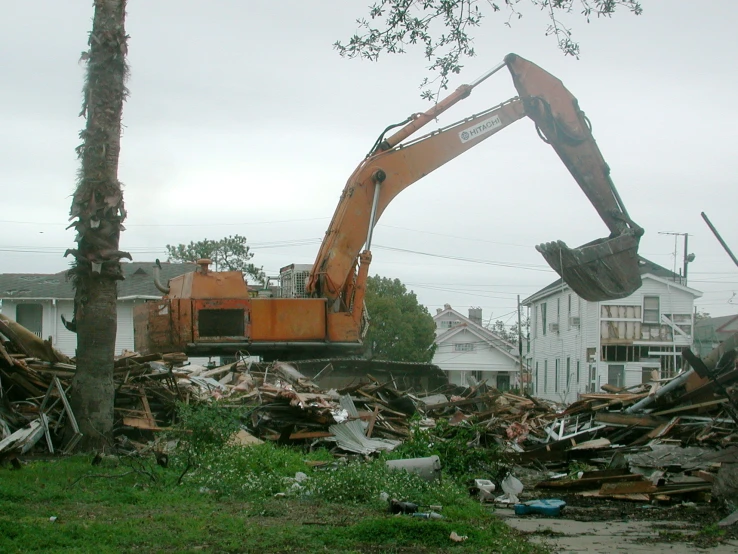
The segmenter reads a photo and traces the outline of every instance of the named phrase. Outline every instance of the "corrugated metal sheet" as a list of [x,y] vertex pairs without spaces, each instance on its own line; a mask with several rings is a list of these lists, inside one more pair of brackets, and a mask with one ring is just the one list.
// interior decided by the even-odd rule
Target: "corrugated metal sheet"
[[359,415],[353,401],[349,395],[343,395],[340,400],[341,407],[349,413],[350,420],[344,423],[333,425],[329,427],[329,431],[334,434],[335,440],[342,449],[361,454],[370,454],[377,451],[391,451],[402,442],[385,439],[378,439],[368,438],[365,436],[367,424],[359,419]]

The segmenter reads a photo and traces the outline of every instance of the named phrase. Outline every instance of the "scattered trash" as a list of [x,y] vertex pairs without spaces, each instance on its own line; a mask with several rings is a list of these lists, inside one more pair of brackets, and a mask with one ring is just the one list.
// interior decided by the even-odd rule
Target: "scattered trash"
[[394,469],[401,469],[418,475],[427,481],[441,481],[441,465],[440,458],[434,455],[430,457],[395,460],[388,460],[386,463],[387,467]]
[[440,514],[432,511],[430,512],[418,512],[412,513],[412,517],[422,519],[435,519],[439,520],[445,518]]
[[482,502],[490,501],[493,497],[492,493],[495,491],[495,485],[492,481],[484,479],[475,479],[474,484],[474,488],[478,491],[477,494],[478,499]]
[[415,514],[418,510],[418,505],[414,503],[408,502],[403,502],[393,499],[389,501],[389,512],[393,514]]
[[462,542],[467,540],[468,536],[464,535],[462,536],[458,535],[455,531],[452,531],[449,538],[453,541],[456,542]]

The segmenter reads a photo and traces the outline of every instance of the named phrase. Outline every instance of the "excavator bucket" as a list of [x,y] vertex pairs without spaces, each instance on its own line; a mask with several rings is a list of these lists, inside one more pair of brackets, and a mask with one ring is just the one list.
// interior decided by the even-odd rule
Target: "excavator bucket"
[[629,296],[641,286],[641,278],[637,251],[639,240],[635,233],[627,232],[613,238],[598,239],[575,249],[568,248],[563,241],[550,242],[535,246],[549,264],[571,288],[576,294],[588,301],[598,301],[618,299]]

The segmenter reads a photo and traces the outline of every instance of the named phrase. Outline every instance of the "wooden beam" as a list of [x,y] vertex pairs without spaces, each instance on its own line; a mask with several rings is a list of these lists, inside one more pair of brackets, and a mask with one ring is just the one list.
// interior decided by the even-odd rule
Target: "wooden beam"
[[627,427],[633,427],[656,428],[667,422],[663,419],[647,415],[639,415],[611,412],[599,412],[595,414],[595,421],[609,425]]

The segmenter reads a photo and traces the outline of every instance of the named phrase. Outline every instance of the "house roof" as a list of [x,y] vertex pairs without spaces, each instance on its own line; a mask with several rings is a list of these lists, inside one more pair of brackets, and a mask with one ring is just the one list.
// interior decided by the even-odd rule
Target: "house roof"
[[[699,292],[678,283],[680,276],[672,271],[640,256],[639,257],[639,269],[641,276],[649,275],[655,278],[661,282],[669,282],[669,284],[679,287],[694,293]],[[570,287],[560,278],[536,292],[521,302],[522,305],[528,306],[533,302],[550,295],[563,289],[567,289]]]
[[[0,299],[12,300],[17,299],[74,299],[74,291],[71,280],[67,279],[67,270],[53,274],[0,274]],[[153,279],[153,270],[154,262],[122,262],[121,266],[123,271],[124,280],[118,283],[118,298],[143,297],[162,297],[161,292],[156,289]],[[195,270],[197,266],[192,263],[174,263],[162,262],[161,279],[164,282],[173,277]]]
[[695,324],[695,335],[702,338],[705,338],[709,336],[722,337],[729,336],[736,332],[734,330],[726,329],[733,321],[738,320],[738,314],[708,318],[698,320]]
[[465,330],[472,332],[476,336],[512,359],[516,360],[519,358],[510,351],[517,351],[517,347],[490,330],[480,325],[452,308],[448,307],[433,316],[435,321],[440,320],[444,315],[452,314],[460,320],[460,324],[451,328],[437,336],[435,340],[436,344],[440,344],[446,342],[457,334]]

